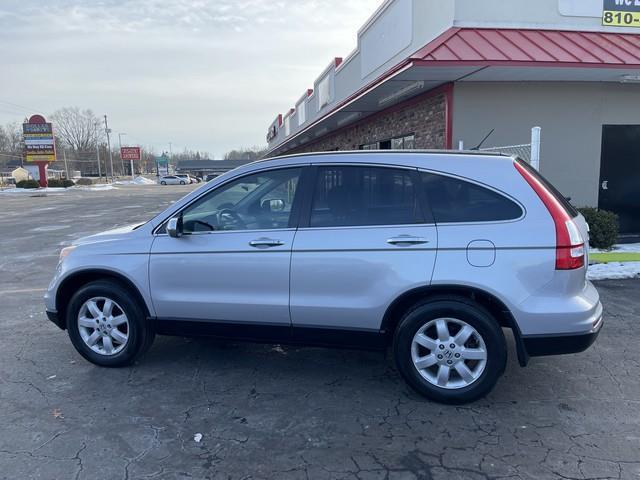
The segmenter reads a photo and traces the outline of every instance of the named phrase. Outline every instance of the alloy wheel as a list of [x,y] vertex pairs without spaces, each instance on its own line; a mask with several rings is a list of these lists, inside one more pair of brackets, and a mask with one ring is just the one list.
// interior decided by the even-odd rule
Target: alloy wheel
[[477,330],[467,323],[461,320],[452,318],[437,318],[423,325],[414,335],[411,347],[411,354],[414,366],[422,377],[434,386],[446,389],[457,389],[467,387],[479,379],[485,369],[487,361],[487,350],[484,340]]
[[91,350],[101,355],[111,356],[123,351],[129,339],[129,321],[123,309],[114,300],[104,297],[93,297],[83,303],[79,311],[77,319],[79,332],[82,339]]

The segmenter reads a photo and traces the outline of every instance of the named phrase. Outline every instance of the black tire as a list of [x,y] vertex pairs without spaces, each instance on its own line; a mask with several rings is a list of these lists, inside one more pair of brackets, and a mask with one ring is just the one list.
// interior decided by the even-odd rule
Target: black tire
[[184,181],[180,181],[180,185],[185,185],[185,182]]
[[[153,342],[155,334],[146,318],[144,310],[137,300],[133,298],[120,284],[107,280],[102,280],[87,284],[78,290],[71,299],[67,309],[67,330],[72,343],[76,349],[86,360],[97,365],[105,367],[121,367],[129,365],[146,352]],[[104,297],[112,299],[119,305],[126,315],[129,323],[128,330],[128,339],[123,349],[116,354],[109,356],[94,352],[83,340],[80,333],[77,320],[80,309],[85,302],[94,297]]]
[[[495,318],[482,306],[467,298],[451,296],[441,296],[417,304],[406,313],[400,321],[394,335],[393,348],[396,365],[406,382],[417,392],[431,400],[447,404],[461,404],[475,401],[489,393],[505,370],[507,357],[507,347],[503,332]],[[487,358],[484,370],[474,382],[466,386],[453,389],[442,388],[431,383],[421,375],[412,360],[411,348],[415,334],[419,329],[430,321],[440,318],[451,318],[461,320],[475,329],[485,342]]]
[[161,181],[161,185],[166,185],[166,182],[165,181]]

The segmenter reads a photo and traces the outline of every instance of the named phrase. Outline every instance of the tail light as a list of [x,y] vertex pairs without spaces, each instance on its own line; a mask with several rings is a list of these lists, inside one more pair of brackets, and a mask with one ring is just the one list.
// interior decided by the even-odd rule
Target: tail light
[[580,268],[585,265],[585,244],[581,234],[576,224],[565,209],[550,191],[533,175],[524,167],[516,162],[514,166],[533,189],[544,204],[552,217],[555,226],[556,236],[556,270],[571,270]]

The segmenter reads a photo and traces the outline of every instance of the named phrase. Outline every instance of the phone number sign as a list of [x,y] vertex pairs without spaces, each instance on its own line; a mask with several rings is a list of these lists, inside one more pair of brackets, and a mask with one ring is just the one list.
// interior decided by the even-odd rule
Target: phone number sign
[[604,26],[636,27],[640,28],[640,0],[604,0],[602,21]]

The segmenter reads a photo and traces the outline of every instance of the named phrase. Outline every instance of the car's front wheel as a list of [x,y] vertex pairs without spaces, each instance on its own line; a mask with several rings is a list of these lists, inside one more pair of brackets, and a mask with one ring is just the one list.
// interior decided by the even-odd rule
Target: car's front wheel
[[501,328],[488,311],[471,300],[455,297],[440,297],[417,305],[403,316],[394,338],[394,353],[397,366],[405,380],[417,391],[430,399],[444,403],[458,404],[474,401],[484,396],[493,388],[506,366],[506,343]]
[[163,181],[162,180],[161,185],[166,185],[166,183],[167,182]]
[[154,333],[148,323],[143,309],[118,283],[104,280],[88,284],[79,289],[71,299],[67,309],[67,330],[72,343],[78,352],[87,360],[98,365],[108,367],[119,367],[131,364],[149,348],[154,338]]

